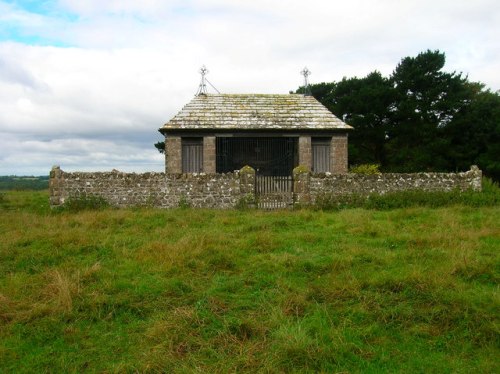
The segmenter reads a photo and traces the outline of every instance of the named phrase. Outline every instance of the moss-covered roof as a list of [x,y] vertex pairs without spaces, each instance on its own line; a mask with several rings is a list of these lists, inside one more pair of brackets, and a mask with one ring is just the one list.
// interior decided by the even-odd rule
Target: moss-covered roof
[[193,130],[320,130],[352,129],[353,128],[340,120],[312,96],[306,96],[298,94],[208,94],[194,97],[181,111],[161,128],[161,132],[180,129]]

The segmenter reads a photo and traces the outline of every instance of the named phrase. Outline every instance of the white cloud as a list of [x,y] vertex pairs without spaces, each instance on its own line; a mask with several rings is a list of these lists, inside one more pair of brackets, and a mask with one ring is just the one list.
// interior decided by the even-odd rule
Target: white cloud
[[67,139],[54,139],[49,141],[25,140],[6,134],[0,134],[4,139],[8,140],[4,145],[4,154],[0,154],[0,175],[10,175],[14,169],[17,174],[30,175],[28,174],[47,175],[52,165],[61,165],[65,171],[108,171],[114,169],[130,172],[147,170],[152,171],[164,171],[164,157],[150,147],[146,149],[142,146],[129,141],[116,142],[111,140],[73,138]]
[[[162,170],[162,155],[156,154],[152,144],[161,139],[157,129],[187,103],[196,91],[199,79],[197,71],[203,63],[211,70],[207,78],[221,91],[228,93],[242,92],[285,93],[301,85],[300,71],[306,64],[312,72],[311,82],[340,80],[344,76],[363,76],[376,69],[388,75],[403,56],[413,56],[426,49],[438,49],[447,53],[447,70],[462,71],[472,79],[482,81],[495,90],[500,89],[500,46],[495,39],[500,33],[500,11],[495,1],[438,1],[354,0],[350,1],[292,0],[279,2],[235,0],[141,1],[61,0],[45,14],[36,14],[0,1],[0,37],[12,33],[20,36],[0,43],[0,173],[47,173],[53,163],[60,163],[63,168],[124,169],[129,159],[131,167],[151,170],[151,162],[159,162]],[[70,47],[38,46],[25,44],[24,38],[32,37]]]

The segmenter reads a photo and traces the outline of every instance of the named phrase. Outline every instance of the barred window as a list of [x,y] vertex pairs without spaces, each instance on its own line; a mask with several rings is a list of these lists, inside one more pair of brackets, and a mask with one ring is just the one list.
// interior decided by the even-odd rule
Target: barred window
[[331,138],[311,138],[312,152],[312,171],[316,173],[325,172],[330,172],[330,156]]
[[182,173],[199,173],[203,171],[203,138],[182,138]]

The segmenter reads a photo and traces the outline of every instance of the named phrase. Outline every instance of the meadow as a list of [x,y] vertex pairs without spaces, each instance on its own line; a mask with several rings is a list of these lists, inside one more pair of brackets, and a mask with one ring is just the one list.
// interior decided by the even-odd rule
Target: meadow
[[157,210],[149,208],[49,210],[47,191],[9,191],[0,195],[0,372],[298,372],[415,372],[494,373],[500,371],[499,298],[500,250],[500,205],[442,204],[438,207],[415,206],[374,209],[357,208],[326,210],[265,211],[245,210],[224,211],[191,209]]

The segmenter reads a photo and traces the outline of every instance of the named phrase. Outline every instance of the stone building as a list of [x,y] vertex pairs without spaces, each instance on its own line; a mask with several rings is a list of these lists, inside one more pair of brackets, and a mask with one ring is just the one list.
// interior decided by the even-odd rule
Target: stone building
[[334,174],[347,173],[348,153],[347,148],[348,132],[353,128],[340,120],[313,97],[296,94],[198,94],[182,110],[159,130],[165,137],[166,173],[225,173],[240,169],[247,164],[255,169],[258,175],[280,176],[291,175],[294,167],[303,165],[315,172],[330,172]]

